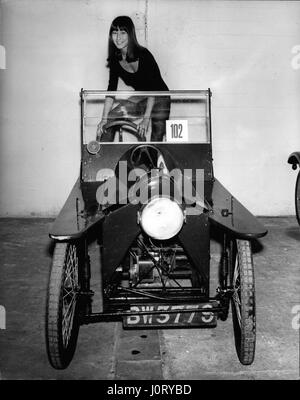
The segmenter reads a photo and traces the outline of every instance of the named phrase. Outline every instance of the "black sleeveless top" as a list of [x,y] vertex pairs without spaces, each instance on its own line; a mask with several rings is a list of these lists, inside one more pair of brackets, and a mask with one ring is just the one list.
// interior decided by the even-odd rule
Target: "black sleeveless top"
[[149,50],[144,47],[140,52],[138,60],[138,70],[135,72],[129,72],[124,69],[116,59],[111,62],[108,88],[107,91],[116,91],[118,83],[118,78],[122,79],[126,85],[130,86],[137,91],[168,91],[168,88],[161,76],[159,68],[153,56]]

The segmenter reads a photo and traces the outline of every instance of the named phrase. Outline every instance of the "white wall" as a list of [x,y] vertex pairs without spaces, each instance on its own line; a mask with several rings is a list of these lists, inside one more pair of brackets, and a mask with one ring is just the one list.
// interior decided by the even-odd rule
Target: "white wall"
[[58,213],[79,173],[80,150],[79,145],[80,112],[78,95],[81,87],[88,89],[106,89],[109,70],[105,68],[108,28],[114,16],[124,14],[132,16],[137,25],[139,40],[148,46],[158,61],[162,74],[170,89],[213,89],[212,100],[215,174],[228,189],[254,213],[260,215],[286,215],[294,213],[293,197],[296,174],[286,162],[289,153],[300,149],[300,60],[296,54],[300,49],[294,46],[300,45],[300,2],[162,0],[1,0],[2,19],[0,44],[6,47],[6,70],[0,70],[0,127],[1,131],[0,152],[0,215],[22,216],[33,215],[49,216]]

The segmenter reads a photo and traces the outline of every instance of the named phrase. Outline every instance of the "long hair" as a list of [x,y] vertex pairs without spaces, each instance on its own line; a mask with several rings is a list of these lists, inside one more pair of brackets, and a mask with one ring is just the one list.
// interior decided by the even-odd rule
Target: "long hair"
[[131,18],[127,16],[119,16],[114,19],[111,24],[109,32],[108,52],[108,56],[107,60],[108,64],[108,68],[113,60],[122,60],[121,50],[117,49],[113,42],[112,37],[112,32],[119,29],[127,32],[128,36],[128,46],[126,58],[127,62],[132,62],[137,60],[139,56],[139,52],[144,48],[139,44],[136,36],[135,27]]

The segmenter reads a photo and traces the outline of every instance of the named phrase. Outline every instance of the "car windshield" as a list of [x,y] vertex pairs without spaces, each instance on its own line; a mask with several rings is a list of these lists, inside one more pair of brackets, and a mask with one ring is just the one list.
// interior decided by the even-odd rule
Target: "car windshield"
[[[111,92],[96,90],[82,90],[82,140],[84,145],[96,140],[105,143],[127,143],[143,141],[147,143],[164,142],[177,144],[184,143],[210,143],[210,90],[188,91],[146,92],[124,91]],[[102,118],[104,105],[109,103],[110,110],[103,124],[102,132],[97,137],[97,127]],[[151,118],[145,131],[141,129],[141,124],[149,108],[151,109]]]

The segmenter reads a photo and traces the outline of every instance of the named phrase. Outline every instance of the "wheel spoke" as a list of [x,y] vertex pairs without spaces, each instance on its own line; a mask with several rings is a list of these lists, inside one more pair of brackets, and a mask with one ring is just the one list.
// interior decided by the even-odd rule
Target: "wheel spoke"
[[234,292],[233,295],[234,304],[236,311],[238,322],[241,329],[241,304],[238,293],[236,292]]
[[238,254],[236,254],[235,265],[233,279],[233,291],[234,289],[233,296],[233,300],[237,316],[238,322],[241,329],[241,323],[242,319],[241,314],[241,309],[240,290],[240,268]]
[[78,282],[78,257],[77,259],[76,249],[75,245],[74,245],[70,247],[67,258],[65,276],[65,286],[68,286],[68,284],[74,288],[77,286]]
[[240,297],[239,299],[239,294],[236,292],[233,293],[233,297],[235,301],[235,303],[239,306],[241,306]]
[[67,347],[70,337],[70,333],[73,326],[74,315],[76,304],[76,296],[74,296],[71,301],[67,306],[67,307],[68,308],[63,311],[63,320],[62,324],[63,336],[63,342],[65,347]]
[[63,341],[65,348],[68,345],[71,335],[78,295],[78,261],[76,249],[76,245],[71,245],[68,250],[65,273],[64,281],[63,298],[63,319],[62,323],[63,337]]

